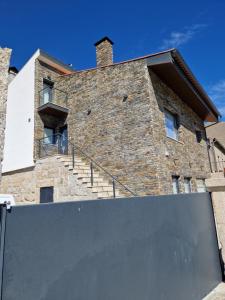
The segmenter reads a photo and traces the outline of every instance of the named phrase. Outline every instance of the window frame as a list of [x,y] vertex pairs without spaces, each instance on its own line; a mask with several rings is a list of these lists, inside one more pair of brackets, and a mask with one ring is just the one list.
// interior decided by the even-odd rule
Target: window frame
[[[179,117],[177,113],[174,113],[166,109],[164,111],[165,119],[165,123],[166,135],[167,137],[176,141],[179,141],[179,125],[180,127],[179,121]],[[171,121],[171,118],[173,121],[173,132],[174,134],[172,135],[168,132],[172,129],[168,126],[168,121]]]
[[[172,188],[173,194],[179,194],[180,192],[180,187],[179,180],[180,176],[176,175],[172,175]],[[176,191],[175,193],[175,189],[176,187]]]
[[197,143],[201,143],[201,142],[203,139],[203,135],[201,130],[195,130],[196,139]]
[[46,78],[43,78],[43,82],[42,97],[43,99],[42,100],[43,104],[50,103],[54,102],[53,101],[53,94],[54,82]]
[[[44,144],[49,145],[55,145],[56,143],[56,138],[55,133],[56,135],[56,129],[51,127],[45,126],[44,127],[44,137],[43,135]],[[53,130],[52,131],[52,135],[45,136],[45,129]],[[50,142],[44,141],[49,137],[52,136],[52,141]]]
[[[184,193],[189,194],[187,193],[192,193],[192,186],[191,179],[193,178],[189,177],[184,177]],[[188,181],[188,185],[186,185],[185,181]],[[188,187],[188,191],[187,192],[186,187]]]

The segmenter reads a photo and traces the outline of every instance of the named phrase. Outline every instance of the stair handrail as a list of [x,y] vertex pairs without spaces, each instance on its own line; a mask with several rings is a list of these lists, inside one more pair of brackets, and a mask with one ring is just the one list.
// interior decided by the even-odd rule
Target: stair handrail
[[[105,173],[110,177],[111,177],[113,186],[113,192],[115,198],[115,182],[117,183],[132,195],[135,196],[137,196],[137,194],[136,194],[132,191],[125,185],[120,181],[115,176],[110,173],[103,167],[96,162],[93,158],[88,155],[78,146],[73,144],[71,141],[67,140],[68,145],[71,145],[72,147],[72,156],[73,162],[72,160],[73,168],[75,167],[75,150],[77,150],[91,162],[91,172],[93,176],[93,164],[103,171]],[[63,135],[59,133],[53,135],[51,135],[38,140],[40,144],[41,140],[44,140],[49,137],[54,136],[58,137],[62,137]],[[92,186],[93,184],[93,177],[92,179]],[[58,141],[59,143],[59,140]]]

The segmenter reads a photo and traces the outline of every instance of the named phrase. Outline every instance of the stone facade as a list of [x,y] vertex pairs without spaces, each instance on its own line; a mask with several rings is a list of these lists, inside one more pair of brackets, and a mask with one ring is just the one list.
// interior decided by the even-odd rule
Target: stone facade
[[17,171],[3,174],[2,178],[1,187],[1,193],[6,193],[13,194],[15,198],[17,204],[32,204],[39,203],[40,195],[40,188],[43,187],[54,186],[54,202],[64,201],[79,200],[95,199],[94,195],[85,186],[78,182],[77,178],[70,172],[68,170],[55,156],[50,157],[38,160],[37,161],[34,168],[31,168]]
[[[72,142],[78,145],[112,174],[116,176],[125,184],[138,194],[167,194],[172,192],[172,175],[180,175],[180,191],[184,190],[183,185],[184,177],[191,177],[193,191],[196,191],[196,179],[209,177],[209,166],[203,121],[169,88],[152,72],[148,68],[144,59],[87,71],[77,72],[67,77],[60,77],[57,83],[60,88],[66,90],[69,96],[69,113],[68,120],[69,136]],[[180,116],[179,142],[166,137],[164,112],[166,108]],[[204,138],[201,143],[197,143],[195,130],[202,130]],[[166,150],[169,154],[168,158],[165,154]]]
[[[58,120],[54,116],[44,115],[40,116],[40,115],[37,111],[38,107],[42,106],[41,105],[40,100],[40,94],[43,89],[43,79],[46,78],[50,79],[53,82],[55,82],[57,78],[61,75],[61,73],[54,69],[44,64],[37,59],[36,58],[35,67],[35,124],[34,137],[35,141],[39,141],[38,140],[43,138],[44,134],[44,127],[45,125],[49,127],[56,127],[57,125],[62,126],[65,122],[65,120]],[[35,147],[34,150],[34,157],[37,157],[38,154],[35,151],[38,151],[38,147]]]
[[[78,71],[66,76],[42,63],[37,58],[35,72],[35,126],[34,135],[35,141],[44,137],[44,126],[54,127],[58,131],[63,125],[67,125],[69,145],[75,144],[100,165],[138,195],[156,195],[172,193],[172,176],[179,176],[180,191],[184,193],[184,178],[191,178],[192,191],[197,191],[196,180],[208,178],[210,172],[206,142],[204,122],[197,114],[147,66],[147,60],[143,58],[118,64],[112,64],[108,61],[99,63],[106,66],[84,71]],[[68,98],[65,105],[69,112],[67,118],[62,118],[49,115],[41,115],[36,111],[40,105],[39,93],[43,88],[43,78],[50,78],[54,83],[54,87],[67,93]],[[34,183],[40,180],[44,186],[50,185],[48,172],[36,172],[37,162],[34,170],[4,175],[4,191],[13,192],[13,181],[21,182],[27,174],[31,174],[32,181],[32,189],[26,191],[25,184],[22,199],[34,199],[40,199],[37,190],[41,185]],[[179,116],[179,140],[173,140],[166,136],[165,115],[166,110]],[[39,162],[39,145],[36,141],[34,151],[34,159]],[[54,169],[54,165],[50,158],[42,160],[50,170]],[[196,130],[201,131],[204,139],[200,142],[196,141]],[[55,172],[55,188],[58,189],[59,183],[58,172]],[[66,193],[71,195],[75,192],[70,184]],[[100,44],[108,43],[106,47],[112,47],[108,39]],[[11,188],[6,189],[6,181],[11,182]],[[101,50],[97,48],[97,52],[103,56]],[[106,49],[108,53],[112,54],[110,49]],[[38,174],[39,178],[32,174]],[[112,56],[109,57],[112,63]]]
[[11,49],[5,48],[0,48],[0,182],[1,180],[1,163],[3,159],[4,136],[5,125],[6,107],[7,96],[8,82],[8,72],[10,60],[11,53]]

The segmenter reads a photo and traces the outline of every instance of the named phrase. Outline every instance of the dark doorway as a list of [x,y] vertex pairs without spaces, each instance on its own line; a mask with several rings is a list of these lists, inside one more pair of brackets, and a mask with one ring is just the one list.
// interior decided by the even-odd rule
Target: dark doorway
[[60,138],[59,149],[61,154],[67,154],[68,152],[68,134],[67,125],[64,126],[59,129],[60,134]]
[[54,188],[55,187],[52,186],[48,187],[41,187],[40,190],[40,203],[46,203],[53,202]]

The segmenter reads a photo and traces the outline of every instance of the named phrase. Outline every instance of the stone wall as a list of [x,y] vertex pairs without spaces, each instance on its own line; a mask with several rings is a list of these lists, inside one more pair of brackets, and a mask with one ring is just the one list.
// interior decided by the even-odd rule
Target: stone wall
[[34,156],[37,160],[39,156],[39,149],[38,140],[43,138],[44,136],[44,126],[51,127],[55,127],[57,122],[58,127],[58,125],[63,126],[65,122],[65,119],[60,122],[53,116],[46,115],[42,115],[42,118],[40,115],[37,111],[38,107],[40,107],[40,93],[43,89],[43,78],[51,78],[52,81],[55,82],[57,78],[62,74],[58,72],[58,71],[48,66],[41,62],[37,59],[35,63],[35,110],[34,137],[35,141],[34,152]]
[[113,62],[113,47],[112,49],[113,42],[107,38],[104,39],[100,41],[95,44],[96,48],[96,57],[97,65],[98,67],[102,66],[111,65]]
[[[152,72],[150,70],[150,88],[152,91],[152,115],[154,124],[153,128],[154,134],[154,139],[156,146],[156,151],[158,154],[160,161],[158,172],[160,182],[163,194],[171,193],[172,179],[172,175],[179,176],[180,186],[180,191],[184,193],[184,177],[191,178],[192,187],[193,191],[197,191],[196,180],[206,178],[210,176],[210,169],[206,141],[206,135],[203,121],[199,118],[195,112],[189,107],[169,88]],[[165,121],[165,110],[167,110],[179,117],[178,141],[171,139],[166,136]],[[201,131],[203,137],[200,143],[197,142],[196,135],[196,130]],[[166,156],[166,152],[170,155]]]
[[[143,59],[95,69],[77,72],[67,76],[62,76],[54,70],[36,60],[35,87],[35,140],[43,138],[44,123],[37,111],[39,105],[39,92],[43,87],[43,78],[50,76],[55,83],[55,87],[68,93],[68,104],[69,114],[66,120],[61,120],[58,125],[68,124],[69,141],[73,144],[78,146],[111,174],[115,176],[124,184],[139,195],[156,195],[172,193],[172,175],[179,176],[180,190],[184,192],[184,177],[191,177],[192,191],[196,191],[196,179],[209,177],[209,166],[203,121],[168,87],[147,67],[146,61]],[[178,142],[166,137],[165,120],[165,109],[177,114],[180,120]],[[35,181],[42,180],[42,184],[48,185],[48,176],[42,176],[41,171],[38,176],[31,177]],[[199,144],[196,139],[196,130],[201,130],[204,136],[203,140]],[[39,199],[37,192],[34,197],[30,192],[22,198],[33,199]],[[58,174],[56,171],[54,184],[56,189],[59,187]],[[15,181],[21,182],[22,174],[12,175]],[[38,148],[36,143],[34,154],[38,160]],[[46,116],[46,121],[55,123],[52,117]],[[71,185],[68,185],[67,193],[70,194]]]
[[37,160],[36,164],[34,168],[26,169],[8,173],[3,173],[1,185],[0,193],[4,193],[13,194],[15,198],[17,204],[32,204],[39,203],[40,195],[40,187],[54,186],[54,202],[62,201],[79,200],[94,199],[95,197],[91,191],[83,185],[77,181],[76,176],[66,168],[65,168],[63,163],[58,160],[54,155],[53,157]]
[[[81,147],[84,151],[134,191],[140,194],[167,194],[172,192],[172,175],[180,175],[180,188],[182,192],[184,177],[192,177],[193,191],[196,191],[196,178],[206,178],[209,174],[209,167],[205,137],[201,143],[197,143],[195,131],[200,130],[205,134],[203,122],[185,103],[152,72],[148,70],[145,60],[138,60],[121,64],[75,73],[69,76],[59,78],[57,85],[69,93],[69,110],[68,123],[70,140]],[[177,113],[180,117],[179,141],[175,141],[166,137],[164,112],[165,108]],[[167,149],[169,156],[164,155]]]
[[153,130],[153,121],[151,111],[150,91],[148,87],[149,83],[149,77],[147,67],[144,61],[138,61],[76,73],[70,76],[65,77],[61,77],[58,83],[61,89],[67,89],[69,100],[69,113],[68,120],[69,136],[71,141],[80,147],[106,169],[134,191],[147,194],[159,194],[159,183],[157,171],[158,160],[155,148],[156,146],[152,138]]
[[1,163],[3,159],[4,136],[5,125],[6,109],[7,96],[8,82],[8,72],[10,60],[11,53],[11,49],[5,48],[0,48],[0,182],[1,180],[1,167],[2,169]]

